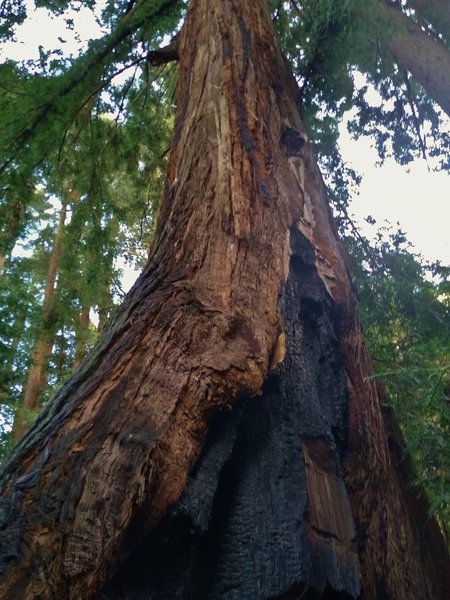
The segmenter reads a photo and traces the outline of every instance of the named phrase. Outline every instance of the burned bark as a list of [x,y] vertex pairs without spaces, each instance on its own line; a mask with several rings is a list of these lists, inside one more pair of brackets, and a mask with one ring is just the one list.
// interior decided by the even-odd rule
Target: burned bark
[[335,331],[335,307],[315,269],[315,254],[312,246],[296,226],[291,229],[291,253],[288,277],[280,299],[280,310],[286,334],[284,359],[267,378],[261,397],[242,397],[232,410],[224,409],[214,418],[202,453],[180,498],[148,541],[129,561],[104,593],[104,597],[117,600],[127,594],[129,598],[176,599],[265,599],[282,597],[297,590],[293,598],[321,598],[326,589],[338,591],[341,597],[357,598],[360,594],[359,562],[354,521],[341,466],[347,445],[348,429],[347,420],[348,392]]
[[[417,598],[443,598],[440,576],[423,557],[419,538],[392,465],[375,387],[367,378],[371,365],[362,340],[355,299],[343,251],[335,230],[322,181],[297,110],[297,88],[278,49],[266,1],[193,0],[179,40],[180,75],[176,124],[155,248],[144,271],[100,343],[20,443],[2,475],[0,563],[4,572],[0,593],[11,599],[92,599],[97,593],[114,598],[296,598],[307,592],[309,598],[409,598],[413,585]],[[113,579],[115,568],[136,548],[150,574],[144,581],[133,572],[133,557]]]

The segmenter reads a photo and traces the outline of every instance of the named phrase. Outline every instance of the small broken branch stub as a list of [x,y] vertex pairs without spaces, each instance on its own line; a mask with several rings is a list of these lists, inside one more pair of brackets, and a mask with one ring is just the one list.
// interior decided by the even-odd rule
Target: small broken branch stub
[[168,45],[149,52],[147,56],[148,62],[153,66],[159,66],[170,62],[179,60],[178,45],[178,41],[179,35],[177,34],[171,41]]

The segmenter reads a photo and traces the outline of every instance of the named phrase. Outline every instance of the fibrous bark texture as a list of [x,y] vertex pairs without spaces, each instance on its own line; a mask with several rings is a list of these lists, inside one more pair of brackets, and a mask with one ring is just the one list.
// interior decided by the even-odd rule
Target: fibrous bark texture
[[[180,77],[174,138],[154,252],[109,331],[17,448],[3,474],[0,507],[1,565],[4,571],[0,594],[12,600],[115,598],[150,599],[391,598],[444,598],[432,548],[421,548],[420,536],[392,465],[375,387],[367,379],[371,366],[362,341],[354,295],[321,180],[296,107],[297,88],[279,52],[265,0],[193,0],[179,41]],[[115,567],[135,548],[136,552],[113,578]]]

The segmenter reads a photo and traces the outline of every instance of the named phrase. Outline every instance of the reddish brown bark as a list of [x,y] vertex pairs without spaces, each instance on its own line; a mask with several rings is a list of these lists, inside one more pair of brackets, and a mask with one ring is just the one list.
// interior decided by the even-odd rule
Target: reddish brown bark
[[47,379],[46,372],[47,363],[53,344],[53,334],[51,325],[53,309],[52,304],[57,274],[62,248],[66,215],[66,205],[63,204],[60,211],[58,224],[48,268],[41,317],[41,328],[31,354],[31,364],[27,376],[23,398],[15,417],[12,433],[12,437],[15,442],[20,439],[30,425],[30,414],[38,410],[40,406],[39,396],[46,384]]
[[[308,509],[295,519],[305,519],[305,542],[323,592],[328,571],[336,575],[330,593],[357,598],[361,587],[365,598],[411,598],[411,584],[422,600],[442,597],[439,578],[420,553],[420,539],[409,515],[390,458],[375,387],[366,377],[372,372],[361,334],[356,304],[344,255],[326,199],[324,186],[296,107],[297,89],[278,48],[265,0],[244,3],[239,0],[193,0],[179,41],[180,73],[175,131],[155,247],[150,260],[100,344],[17,447],[1,478],[4,552],[0,555],[5,573],[0,585],[0,595],[13,599],[91,599],[123,558],[160,524],[186,487],[194,463],[201,453],[213,415],[225,424],[238,398],[247,398],[252,411],[249,424],[261,418],[271,372],[282,378],[286,356],[293,365],[320,349],[344,383],[342,367],[332,363],[340,359],[347,373],[348,392],[339,396],[344,411],[336,418],[346,432],[340,441],[345,462],[345,486],[336,441],[313,433],[303,439],[294,431],[291,436],[296,466],[307,477],[305,487],[296,491]],[[283,309],[279,300],[304,294],[302,327],[295,327],[295,311]],[[325,337],[308,351],[308,330],[320,310]],[[290,586],[307,585],[308,598],[318,597],[300,572],[298,581],[287,581],[269,597],[287,597]],[[302,556],[282,557],[295,564]],[[238,455],[233,468],[240,469]]]
[[421,84],[429,96],[450,116],[450,51],[438,40],[427,34],[415,21],[404,14],[399,7],[393,4],[388,0],[380,0],[379,5],[382,22],[387,24],[381,39],[394,60],[403,68],[409,71],[414,79]]

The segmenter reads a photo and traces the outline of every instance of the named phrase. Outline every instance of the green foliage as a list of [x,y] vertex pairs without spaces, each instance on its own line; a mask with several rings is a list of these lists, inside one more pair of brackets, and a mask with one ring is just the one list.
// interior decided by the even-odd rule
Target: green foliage
[[353,104],[354,117],[349,124],[349,130],[355,139],[362,135],[371,137],[382,162],[392,155],[399,164],[405,165],[420,157],[430,160],[436,169],[450,170],[450,135],[443,124],[442,117],[432,101],[407,73],[391,65],[384,57],[379,56],[377,70],[366,75],[366,82],[355,93]]
[[350,191],[358,182],[358,176],[343,163],[337,142],[339,133],[338,126],[346,112],[352,109],[348,127],[353,137],[369,136],[374,142],[381,161],[392,155],[400,164],[408,164],[419,157],[426,157],[434,169],[450,169],[450,135],[440,112],[430,97],[403,69],[395,64],[379,42],[389,31],[396,34],[396,23],[385,23],[377,8],[378,0],[348,0],[337,2],[330,0],[292,0],[288,2],[271,2],[274,20],[282,46],[300,86],[300,107],[314,148],[325,171],[332,199],[342,221],[347,221],[345,215]]
[[388,399],[393,405],[418,472],[418,478],[427,491],[431,502],[431,511],[438,519],[450,542],[450,289],[450,269],[438,265],[425,265],[412,253],[401,231],[394,232],[385,228],[379,232],[377,246],[363,245],[353,238],[346,239],[353,261],[365,335],[374,363],[376,381],[384,387]]
[[0,5],[0,40],[8,40],[14,38],[14,27],[23,23],[27,16],[26,9],[23,0],[3,0]]
[[[38,260],[34,257],[15,257],[10,260],[7,268],[0,278],[0,423],[4,423],[2,428],[6,434],[12,424],[13,413],[22,392],[24,374],[28,368],[33,341],[39,317],[42,300]],[[0,440],[0,448],[7,443],[7,436],[1,435]]]
[[[0,369],[0,450],[8,447],[8,433],[23,392],[32,349],[37,339],[44,334],[54,347],[46,368],[48,384],[41,394],[42,402],[50,397],[93,344],[115,304],[122,296],[118,258],[124,258],[133,266],[141,266],[152,238],[163,178],[172,122],[174,67],[151,69],[146,60],[147,51],[157,46],[166,30],[174,29],[180,20],[181,2],[162,2],[110,3],[104,7],[104,29],[113,31],[100,40],[91,41],[85,53],[77,58],[50,50],[40,50],[40,61],[17,64],[7,62],[0,66],[0,82],[5,100],[0,109],[0,255],[7,262],[0,279]],[[45,323],[41,309],[61,202],[67,205],[68,213],[50,316]],[[57,14],[63,14],[67,7],[81,7],[81,3],[41,3]],[[85,318],[89,312],[99,319],[98,329]]]
[[0,134],[0,172],[4,173],[13,162],[15,168],[30,170],[39,165],[47,154],[65,144],[67,132],[75,124],[80,115],[93,100],[98,99],[102,102],[106,96],[117,97],[117,87],[113,81],[118,72],[141,65],[146,68],[147,49],[158,46],[164,32],[163,27],[175,29],[181,15],[181,3],[175,0],[166,0],[158,2],[138,2],[131,12],[119,18],[114,24],[114,30],[99,40],[91,40],[86,52],[75,59],[48,60],[53,56],[52,52],[42,54],[39,69],[33,64],[18,66],[7,63],[1,67],[1,84],[7,93],[7,100],[2,108]]
[[353,86],[349,58],[349,51],[354,43],[351,24],[355,9],[351,0],[346,0],[337,3],[332,0],[309,0],[301,3],[301,8],[294,2],[284,4],[275,14],[275,22],[283,49],[299,82],[301,91],[300,106],[312,139],[321,153],[326,154],[334,151],[338,137],[337,124],[344,113],[351,105]]

